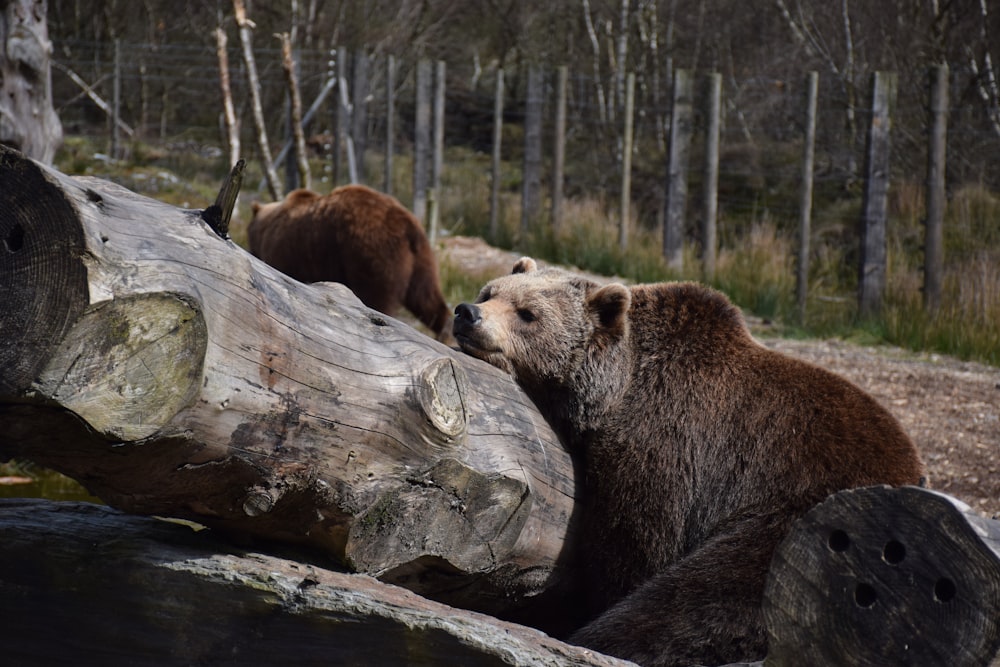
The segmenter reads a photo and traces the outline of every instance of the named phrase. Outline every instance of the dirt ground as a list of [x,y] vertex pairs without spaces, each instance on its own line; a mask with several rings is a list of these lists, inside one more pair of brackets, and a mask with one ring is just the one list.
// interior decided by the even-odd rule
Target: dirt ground
[[[981,515],[1000,518],[1000,369],[933,354],[918,354],[887,346],[864,347],[838,340],[792,340],[773,337],[762,323],[749,318],[755,334],[767,346],[826,368],[847,378],[870,393],[894,414],[917,444],[927,464],[930,486],[964,501]],[[517,258],[516,254],[489,247],[483,240],[467,237],[451,237],[442,241],[445,261],[467,273],[487,279],[508,272]]]

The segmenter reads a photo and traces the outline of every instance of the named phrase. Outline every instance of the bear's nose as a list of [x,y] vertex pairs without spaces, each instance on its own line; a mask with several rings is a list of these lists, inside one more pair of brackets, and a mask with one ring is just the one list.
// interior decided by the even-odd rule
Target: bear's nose
[[481,320],[481,311],[476,305],[467,303],[460,303],[455,309],[456,323],[461,322],[467,325],[477,325]]

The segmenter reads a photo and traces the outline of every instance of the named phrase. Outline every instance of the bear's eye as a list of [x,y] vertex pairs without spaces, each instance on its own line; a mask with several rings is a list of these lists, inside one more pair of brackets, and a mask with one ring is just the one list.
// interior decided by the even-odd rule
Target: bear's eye
[[518,308],[516,312],[519,318],[523,321],[527,323],[534,322],[537,318],[535,314],[531,310],[524,308]]
[[484,288],[480,293],[477,299],[476,298],[476,303],[482,303],[487,301],[491,298],[492,294],[490,288]]

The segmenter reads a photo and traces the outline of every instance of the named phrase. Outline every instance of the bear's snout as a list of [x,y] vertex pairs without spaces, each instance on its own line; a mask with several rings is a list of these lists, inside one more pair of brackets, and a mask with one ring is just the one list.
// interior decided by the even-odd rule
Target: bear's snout
[[455,325],[461,323],[466,326],[476,326],[481,322],[482,318],[480,308],[473,304],[465,303],[461,303],[455,307]]

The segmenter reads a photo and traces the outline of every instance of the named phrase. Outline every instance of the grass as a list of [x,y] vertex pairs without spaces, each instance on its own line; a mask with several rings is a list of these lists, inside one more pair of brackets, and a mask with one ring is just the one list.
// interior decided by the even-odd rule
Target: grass
[[[894,182],[891,190],[887,282],[882,311],[876,319],[859,322],[856,311],[857,221],[860,215],[860,195],[816,200],[811,245],[809,296],[804,324],[797,321],[793,256],[797,241],[788,221],[771,219],[765,208],[724,214],[719,221],[720,246],[712,285],[727,293],[733,301],[753,314],[775,322],[786,336],[837,336],[870,344],[890,343],[914,350],[945,354],[1000,366],[1000,203],[998,196],[975,184],[953,190],[945,221],[946,270],[941,309],[931,314],[924,308],[920,289],[922,282],[923,197],[920,183]],[[504,162],[500,186],[500,214],[495,235],[489,230],[490,156],[462,148],[447,148],[440,200],[441,227],[451,233],[483,237],[494,245],[566,265],[635,282],[702,278],[697,246],[685,247],[682,270],[673,272],[663,263],[659,233],[630,222],[628,251],[619,249],[615,206],[599,197],[574,197],[565,201],[563,229],[556,233],[545,219],[526,231],[521,228],[519,165]],[[69,174],[88,174],[116,181],[138,192],[178,206],[201,208],[213,201],[228,167],[223,158],[137,146],[131,148],[132,161],[124,165],[94,158],[93,142],[69,137],[57,158],[57,168]],[[261,171],[251,160],[230,234],[237,243],[244,243],[251,200],[270,200],[260,187]],[[440,268],[443,287],[450,304],[472,299],[491,276],[470,276],[444,262]],[[411,164],[407,155],[394,158],[393,193],[407,206],[412,200]],[[324,191],[331,187],[323,161],[313,160],[313,189]],[[381,188],[382,159],[375,155],[367,164],[370,183]]]

